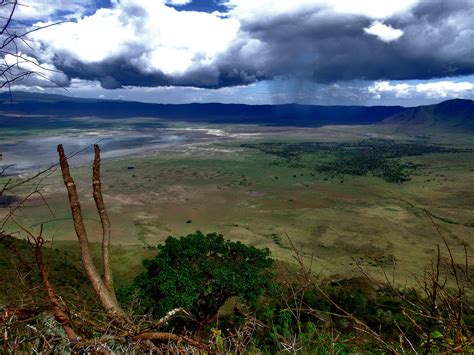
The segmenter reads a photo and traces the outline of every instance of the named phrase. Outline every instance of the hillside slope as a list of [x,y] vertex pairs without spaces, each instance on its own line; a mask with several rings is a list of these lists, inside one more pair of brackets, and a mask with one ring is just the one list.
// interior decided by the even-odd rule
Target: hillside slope
[[474,131],[474,100],[455,99],[442,102],[438,104],[432,105],[415,107],[396,114],[383,120],[382,123],[396,125],[403,129],[421,128],[428,129],[437,129],[463,131]]

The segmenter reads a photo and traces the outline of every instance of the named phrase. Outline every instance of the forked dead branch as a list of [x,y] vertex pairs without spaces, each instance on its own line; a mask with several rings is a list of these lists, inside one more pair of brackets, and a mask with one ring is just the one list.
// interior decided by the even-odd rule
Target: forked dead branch
[[207,349],[207,345],[203,342],[199,340],[195,340],[188,337],[166,332],[141,332],[139,328],[127,314],[123,310],[118,303],[115,294],[112,281],[112,270],[110,262],[110,247],[111,227],[104,201],[102,196],[100,170],[100,149],[98,145],[94,146],[95,157],[93,167],[93,193],[97,209],[100,216],[102,231],[102,258],[104,266],[104,278],[101,277],[93,260],[89,244],[88,237],[84,221],[81,207],[75,183],[71,175],[67,158],[62,145],[58,145],[58,150],[60,165],[63,177],[63,180],[68,192],[70,206],[76,234],[79,242],[83,267],[97,296],[109,317],[113,321],[115,326],[121,328],[126,335],[135,341],[147,341],[168,342],[172,341],[180,343],[185,343],[201,349]]

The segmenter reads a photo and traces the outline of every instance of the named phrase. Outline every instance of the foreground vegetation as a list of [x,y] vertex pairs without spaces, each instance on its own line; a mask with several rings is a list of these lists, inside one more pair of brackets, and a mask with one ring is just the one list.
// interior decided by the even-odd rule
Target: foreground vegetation
[[[169,237],[165,244],[146,252],[156,257],[144,261],[145,269],[132,281],[119,280],[120,284],[130,283],[119,293],[123,308],[128,310],[129,316],[144,327],[157,327],[197,339],[211,352],[250,352],[337,353],[374,351],[413,352],[474,351],[474,304],[468,290],[473,285],[463,265],[451,264],[440,254],[418,288],[397,289],[389,282],[376,282],[367,274],[351,279],[321,279],[304,268],[270,260],[267,251],[228,241],[215,234],[205,235],[199,232],[181,238]],[[1,332],[0,345],[5,352],[32,351],[139,351],[154,349],[177,351],[192,350],[193,346],[185,343],[133,341],[120,333],[97,303],[86,277],[77,262],[77,253],[58,250],[53,254],[46,253],[46,261],[52,282],[57,288],[74,326],[82,340],[71,344],[60,325],[51,314],[46,295],[27,242],[4,236],[0,239],[0,254],[7,263],[0,266],[5,281],[12,282],[19,276],[22,284],[9,289],[13,294],[2,301]]]

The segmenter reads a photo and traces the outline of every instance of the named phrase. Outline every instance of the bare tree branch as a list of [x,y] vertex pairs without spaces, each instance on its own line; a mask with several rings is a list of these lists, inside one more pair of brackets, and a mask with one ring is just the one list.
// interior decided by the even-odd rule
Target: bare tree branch
[[103,199],[101,186],[100,167],[100,162],[101,162],[99,145],[95,144],[94,147],[95,156],[93,166],[93,194],[97,209],[99,214],[102,227],[103,236],[102,241],[102,252],[104,276],[104,283],[111,296],[116,299],[113,283],[112,268],[111,269],[110,254],[111,230],[111,226],[107,211]]
[[[0,35],[3,35],[5,31],[6,31],[10,24],[12,20],[14,12],[15,12],[17,4],[17,0],[14,0],[13,2],[13,6],[12,10],[11,10],[8,18],[1,31],[0,30]],[[4,6],[4,4],[1,5]]]
[[67,189],[70,203],[74,226],[79,242],[83,266],[96,294],[109,315],[114,318],[123,320],[128,318],[116,301],[111,295],[101,278],[93,261],[89,245],[87,233],[83,220],[82,210],[77,192],[75,183],[70,173],[69,165],[62,145],[58,145],[58,150],[60,165],[62,171],[64,183]]
[[68,337],[69,341],[76,342],[79,338],[79,337],[71,326],[71,322],[64,312],[61,307],[53,286],[50,282],[48,276],[43,258],[42,251],[42,247],[44,243],[43,237],[39,236],[34,239],[35,243],[35,257],[41,276],[43,282],[49,298],[51,304],[53,308],[55,319],[60,323]]

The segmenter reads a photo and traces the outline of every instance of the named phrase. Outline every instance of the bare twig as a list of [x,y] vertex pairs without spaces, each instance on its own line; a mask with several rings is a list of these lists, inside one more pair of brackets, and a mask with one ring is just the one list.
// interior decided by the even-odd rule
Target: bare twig
[[291,239],[287,233],[287,238],[295,254],[294,256],[300,267],[303,271],[307,280],[324,298],[327,301],[345,316],[359,326],[358,329],[363,332],[371,336],[375,339],[381,344],[391,351],[396,351],[393,347],[384,340],[381,337],[378,333],[371,328],[364,322],[359,319],[343,308],[332,299],[320,286],[317,282],[315,282],[310,273],[311,272],[305,269],[304,263],[296,247]]

